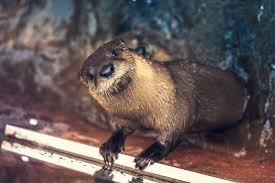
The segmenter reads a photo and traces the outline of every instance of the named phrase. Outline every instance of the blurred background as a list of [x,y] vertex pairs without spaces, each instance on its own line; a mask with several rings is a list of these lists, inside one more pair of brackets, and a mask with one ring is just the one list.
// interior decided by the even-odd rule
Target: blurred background
[[[233,72],[244,80],[250,94],[250,101],[247,114],[241,124],[231,129],[206,136],[190,137],[192,142],[206,149],[217,152],[230,153],[237,152],[236,156],[247,156],[252,157],[251,161],[255,160],[255,167],[259,167],[258,163],[274,164],[275,142],[274,136],[275,112],[274,100],[275,88],[275,0],[201,0],[191,1],[175,0],[171,1],[159,0],[110,0],[106,1],[92,0],[0,0],[0,135],[3,139],[3,130],[6,123],[30,128],[28,121],[30,117],[38,118],[41,122],[35,130],[62,137],[97,145],[101,144],[109,134],[107,130],[93,139],[89,137],[94,128],[107,129],[105,113],[95,102],[91,101],[86,89],[82,87],[76,76],[81,64],[87,56],[99,46],[117,36],[123,36],[130,48],[145,45],[150,58],[161,61],[167,59],[185,58]],[[14,172],[22,172],[25,165],[21,165],[16,158],[11,155],[2,153],[0,160],[2,176],[12,183],[11,176],[18,182]],[[52,172],[51,168],[45,167],[46,171],[39,176],[35,172],[29,176],[36,174],[39,180],[43,175],[47,179]],[[91,180],[77,174],[75,180]],[[266,181],[270,177],[268,168],[275,169],[273,165],[267,168]],[[28,177],[26,173],[16,173],[21,177]],[[137,140],[142,144],[142,139],[137,135]],[[51,180],[60,180],[52,175]],[[136,139],[132,139],[133,145]]]

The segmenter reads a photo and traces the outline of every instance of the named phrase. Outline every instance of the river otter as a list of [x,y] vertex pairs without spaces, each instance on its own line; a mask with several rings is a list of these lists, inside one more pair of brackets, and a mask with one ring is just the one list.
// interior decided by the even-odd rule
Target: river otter
[[[195,59],[195,57],[192,51],[191,47],[185,39],[180,40],[182,41],[177,41],[177,44],[171,40],[166,38],[164,34],[159,32],[149,31],[140,30],[139,28],[136,29],[122,34],[117,38],[121,38],[124,41],[128,48],[134,49],[136,51],[141,55],[142,55],[148,59],[154,60],[155,61],[164,62],[171,61],[178,58],[183,59],[191,59],[191,60]],[[180,52],[178,51],[180,48]]]
[[204,65],[199,64],[186,60],[166,62],[154,62],[139,54],[134,50],[127,47],[122,39],[116,39],[107,43],[100,47],[85,60],[78,75],[82,83],[87,87],[89,92],[92,96],[108,113],[110,117],[110,124],[112,131],[112,135],[107,142],[100,147],[100,152],[103,157],[106,164],[112,165],[118,154],[123,150],[126,137],[137,129],[155,129],[159,134],[158,140],[137,156],[134,159],[137,168],[142,169],[152,163],[160,160],[167,156],[177,145],[183,138],[186,133],[203,131],[226,127],[236,123],[242,118],[245,102],[245,91],[235,77],[230,73]]

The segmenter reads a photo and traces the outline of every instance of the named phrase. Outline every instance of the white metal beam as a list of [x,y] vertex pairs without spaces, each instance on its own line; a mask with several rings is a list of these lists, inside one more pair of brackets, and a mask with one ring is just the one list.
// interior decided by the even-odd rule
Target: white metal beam
[[[43,134],[29,130],[9,125],[7,125],[5,129],[5,135],[14,137],[18,139],[23,140],[34,143],[38,145],[46,148],[50,148],[55,150],[77,156],[83,158],[91,159],[95,161],[100,161],[101,163],[103,159],[99,153],[99,149],[98,148],[75,142]],[[123,167],[130,171],[140,174],[145,175],[153,175],[157,177],[165,177],[168,179],[178,181],[200,183],[233,183],[229,181],[198,173],[158,163],[154,163],[153,165],[149,166],[142,171],[135,169],[134,166],[135,165],[133,161],[134,157],[128,156],[129,155],[120,154],[118,159],[115,162],[114,166]],[[4,147],[7,151],[7,142],[2,144],[2,149],[4,144]],[[52,160],[47,159],[47,162],[53,163]],[[32,157],[30,155],[25,155]]]

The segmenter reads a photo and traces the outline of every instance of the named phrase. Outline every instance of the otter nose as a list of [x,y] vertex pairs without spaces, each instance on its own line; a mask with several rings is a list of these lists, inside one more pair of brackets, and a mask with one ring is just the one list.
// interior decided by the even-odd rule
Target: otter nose
[[111,63],[105,65],[101,68],[100,75],[101,77],[105,77],[106,78],[110,76],[111,76],[114,71],[114,65]]

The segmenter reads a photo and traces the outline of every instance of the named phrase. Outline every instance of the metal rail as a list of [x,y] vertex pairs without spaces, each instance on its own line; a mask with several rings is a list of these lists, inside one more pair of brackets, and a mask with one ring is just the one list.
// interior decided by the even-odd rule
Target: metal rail
[[1,149],[19,154],[50,163],[71,169],[93,175],[101,175],[97,172],[105,173],[108,172],[108,175],[103,176],[102,179],[106,178],[115,182],[129,182],[141,179],[145,182],[151,183],[152,182],[187,182],[210,183],[233,183],[229,181],[202,174],[157,163],[148,167],[142,171],[134,168],[133,157],[119,153],[119,158],[115,162],[113,170],[103,169],[104,164],[98,148],[75,142],[43,134],[29,130],[9,125],[6,125],[5,132],[6,140],[2,142]]

